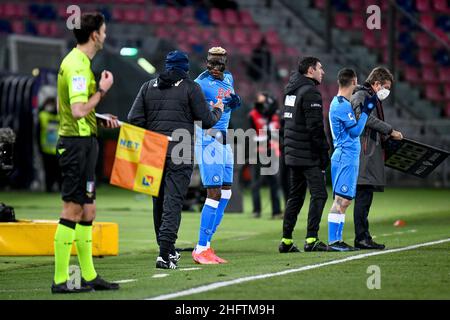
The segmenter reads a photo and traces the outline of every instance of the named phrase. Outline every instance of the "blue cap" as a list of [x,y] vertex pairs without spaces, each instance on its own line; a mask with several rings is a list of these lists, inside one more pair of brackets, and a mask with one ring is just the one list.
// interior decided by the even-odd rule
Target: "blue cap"
[[166,57],[165,66],[166,70],[179,69],[184,70],[182,71],[188,72],[189,70],[189,64],[188,55],[184,52],[176,50],[176,51],[169,52]]

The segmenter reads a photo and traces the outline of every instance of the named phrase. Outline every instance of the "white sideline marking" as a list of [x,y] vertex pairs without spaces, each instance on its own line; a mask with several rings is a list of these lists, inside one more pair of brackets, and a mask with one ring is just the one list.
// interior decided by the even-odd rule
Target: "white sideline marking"
[[343,259],[335,260],[317,264],[305,266],[299,268],[286,270],[278,272],[253,276],[249,276],[232,280],[219,282],[214,283],[169,294],[167,294],[145,299],[146,300],[163,300],[181,297],[196,294],[213,290],[223,287],[229,286],[255,280],[263,279],[290,274],[292,273],[305,271],[331,265],[338,264],[354,260],[362,259],[367,257],[415,249],[417,248],[439,244],[447,242],[450,242],[450,238],[441,240],[413,245],[401,248],[386,250],[351,256]]
[[166,273],[164,274],[156,274],[151,277],[153,278],[162,278],[170,275]]
[[[412,230],[402,231],[397,231],[393,233],[381,234],[382,237],[385,237],[395,235],[402,235],[408,233],[415,233],[418,231],[415,229],[410,229]],[[376,236],[371,237],[374,239],[378,237]]]
[[181,268],[177,270],[183,271],[187,271],[198,270],[203,269],[199,267],[193,267],[189,268]]
[[136,279],[123,279],[125,280],[112,281],[115,283],[121,284],[126,283],[135,282],[138,280]]

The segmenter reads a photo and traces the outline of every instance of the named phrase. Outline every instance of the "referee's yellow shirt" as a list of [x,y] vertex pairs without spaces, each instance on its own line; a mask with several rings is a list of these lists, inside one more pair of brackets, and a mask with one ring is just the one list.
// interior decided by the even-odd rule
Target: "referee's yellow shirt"
[[94,75],[91,69],[91,62],[87,55],[77,48],[73,48],[71,52],[64,58],[59,69],[57,85],[58,99],[58,111],[60,124],[59,131],[59,136],[86,136],[97,135],[97,126],[95,114],[95,109],[91,111],[88,115],[78,120],[72,116],[71,105],[77,103],[86,103],[89,99],[96,91],[96,84]]

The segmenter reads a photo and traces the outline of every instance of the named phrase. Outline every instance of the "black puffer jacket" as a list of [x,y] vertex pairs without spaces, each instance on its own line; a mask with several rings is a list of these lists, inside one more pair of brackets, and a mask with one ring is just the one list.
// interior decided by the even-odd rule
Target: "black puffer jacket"
[[285,90],[284,113],[284,149],[286,166],[318,166],[324,169],[328,166],[329,161],[329,157],[328,153],[329,147],[324,131],[322,108],[322,96],[317,88],[318,82],[310,78],[306,77],[298,72],[293,72]]
[[186,129],[190,135],[190,141],[173,141],[169,143],[167,157],[171,157],[171,153],[174,146],[180,143],[191,149],[189,154],[177,154],[177,156],[184,160],[192,159],[193,153],[193,147],[194,121],[201,121],[203,128],[208,129],[215,125],[222,115],[222,111],[216,108],[211,111],[207,103],[201,87],[196,83],[187,77],[188,74],[164,72],[159,78],[151,80],[143,84],[134,102],[128,115],[128,120],[131,124],[156,132],[169,136],[177,129]]

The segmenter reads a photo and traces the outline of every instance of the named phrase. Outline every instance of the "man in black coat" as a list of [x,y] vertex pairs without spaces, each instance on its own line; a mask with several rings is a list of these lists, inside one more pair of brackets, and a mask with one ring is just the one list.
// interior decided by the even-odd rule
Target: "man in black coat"
[[285,90],[284,115],[284,147],[285,161],[290,170],[290,187],[289,196],[286,206],[283,224],[283,238],[279,247],[280,253],[299,252],[298,248],[293,244],[292,234],[296,224],[298,215],[303,205],[305,199],[307,186],[309,187],[311,195],[306,239],[304,247],[304,251],[333,251],[333,249],[322,242],[318,238],[318,232],[323,210],[327,199],[327,195],[325,179],[325,170],[329,163],[329,146],[325,135],[323,121],[322,98],[317,86],[321,83],[324,73],[320,60],[314,57],[305,57],[299,63],[298,72],[293,73]]
[[[180,256],[175,250],[175,244],[181,220],[181,214],[184,198],[188,189],[193,169],[193,147],[194,121],[201,121],[203,128],[208,129],[215,125],[222,115],[223,107],[222,101],[218,101],[210,110],[200,86],[188,77],[189,65],[188,57],[184,52],[174,51],[168,54],[166,58],[165,72],[161,73],[158,78],[149,81],[143,84],[128,115],[128,121],[132,124],[171,137],[175,130],[180,129],[187,133],[187,141],[170,141],[161,185],[158,197],[153,197],[153,208],[154,224],[157,241],[160,248],[160,253],[156,263],[156,268],[169,269],[175,269]],[[179,148],[180,144],[184,144],[185,148]],[[176,150],[187,151],[181,154]]]

